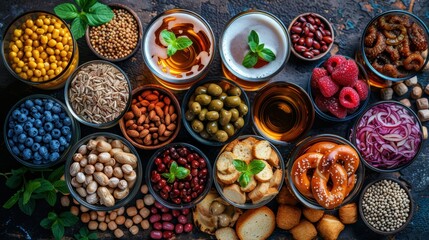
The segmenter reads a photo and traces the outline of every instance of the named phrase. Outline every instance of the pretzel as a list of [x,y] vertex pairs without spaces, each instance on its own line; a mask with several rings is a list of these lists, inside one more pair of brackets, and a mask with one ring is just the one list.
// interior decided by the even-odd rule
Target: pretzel
[[331,149],[338,145],[338,144],[331,142],[323,141],[314,144],[305,152],[309,153],[312,152],[325,154],[326,153],[330,152]]
[[[344,167],[337,163],[335,163],[331,168],[329,172],[327,171],[323,173],[317,168],[313,175],[311,183],[313,196],[316,201],[323,207],[327,209],[331,209],[336,207],[340,205],[343,201],[346,196],[347,186],[348,183],[347,172]],[[332,186],[331,190],[328,186],[328,182],[330,178],[332,182]]]
[[294,163],[292,169],[292,179],[295,186],[301,194],[312,199],[314,197],[310,188],[311,184],[311,177],[308,176],[310,169],[316,169],[320,161],[324,154],[312,152],[310,153],[306,153],[299,157]]
[[330,153],[324,155],[320,162],[318,166],[318,170],[322,173],[329,172],[334,164],[339,163],[343,165],[346,170],[349,177],[356,172],[359,165],[359,156],[353,148],[348,145],[338,145],[332,149]]

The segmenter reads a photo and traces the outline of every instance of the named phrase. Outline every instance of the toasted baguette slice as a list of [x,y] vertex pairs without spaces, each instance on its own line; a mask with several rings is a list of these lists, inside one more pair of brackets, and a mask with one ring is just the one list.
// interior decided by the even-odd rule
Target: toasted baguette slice
[[265,206],[255,209],[248,210],[242,215],[241,215],[236,224],[236,232],[238,237],[242,240],[262,240],[266,239],[271,235],[275,228],[276,223],[275,222],[275,217],[274,212],[269,208]]
[[225,174],[220,173],[222,172],[217,171],[217,176],[219,180],[220,181],[225,184],[234,184],[232,183],[236,182],[240,175],[240,172],[236,171],[231,172],[233,173]]
[[266,140],[260,140],[262,141],[258,141],[253,147],[253,154],[257,159],[261,159],[265,160],[269,159],[271,154],[272,150],[270,143]]
[[277,152],[274,150],[272,150],[270,156],[267,160],[267,161],[271,166],[275,167],[279,167],[279,160],[280,162]]
[[242,141],[242,142],[247,143],[252,147],[257,143],[258,143],[259,139],[258,141],[257,139],[253,137],[249,137],[243,140]]
[[216,167],[218,171],[224,174],[227,174],[232,173],[235,169],[235,168],[232,162],[235,158],[234,154],[232,152],[224,151],[219,157],[216,163]]
[[223,188],[223,193],[225,197],[234,202],[240,204],[244,204],[246,201],[246,197],[245,193],[241,191],[239,185],[235,184],[233,184]]
[[269,182],[273,176],[273,171],[271,165],[266,162],[267,161],[263,161],[265,165],[264,169],[260,172],[255,175],[255,179],[261,182]]
[[253,199],[252,198],[252,203],[255,204],[260,203],[258,202],[262,202],[268,199],[272,198],[277,195],[279,191],[278,192],[277,188],[269,188],[265,194],[261,197],[260,197]]
[[267,192],[269,188],[269,182],[265,182],[267,183],[259,183],[253,191],[249,192],[249,194],[248,195],[252,202],[255,201],[256,201],[264,196]]
[[243,142],[238,142],[233,148],[233,153],[236,157],[236,158],[246,162],[247,164],[253,159],[252,152],[252,148],[250,145],[250,144]]
[[226,146],[224,151],[232,152],[235,145],[239,143],[240,141],[237,139],[235,139],[232,141]]
[[280,184],[282,180],[282,173],[283,173],[281,169],[276,169],[274,173],[273,172],[273,176],[270,181],[270,187],[277,188]]
[[237,236],[235,231],[233,228],[229,227],[224,227],[216,230],[215,235],[217,240],[238,240],[238,236]]
[[257,185],[257,181],[255,180],[253,176],[250,179],[250,180],[247,186],[243,188],[244,187],[240,187],[241,191],[245,192],[249,192],[253,190]]

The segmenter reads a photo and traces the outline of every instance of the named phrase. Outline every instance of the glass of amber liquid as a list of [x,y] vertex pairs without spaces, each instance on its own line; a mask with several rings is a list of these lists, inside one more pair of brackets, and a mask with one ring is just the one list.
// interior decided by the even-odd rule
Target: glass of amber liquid
[[[219,41],[219,49],[222,62],[222,69],[225,76],[240,85],[244,90],[251,91],[256,91],[268,83],[270,79],[280,72],[284,67],[290,55],[290,51],[291,41],[287,29],[280,19],[270,13],[259,10],[248,10],[237,15],[228,22]],[[270,62],[260,61],[252,68],[247,68],[242,65],[243,59],[249,50],[248,41],[248,35],[252,30],[256,31],[259,37],[260,43],[264,43],[265,47],[273,51],[276,57],[274,61]]]
[[[153,19],[145,31],[142,42],[143,56],[145,63],[156,79],[163,85],[168,88],[175,90],[181,90],[188,89],[192,84],[201,79],[208,73],[208,67],[214,58],[215,38],[212,30],[206,20],[194,12],[183,9],[172,9],[164,12]],[[192,41],[192,45],[182,50],[179,50],[174,54],[168,57],[167,50],[168,45],[162,40],[161,33],[164,29],[174,33],[176,38],[183,37],[187,37]]]
[[269,140],[277,144],[285,145],[296,140],[301,137],[310,130],[313,124],[315,115],[315,111],[309,96],[302,88],[294,84],[285,82],[272,82],[261,89],[256,95],[254,99],[254,103],[251,109],[254,126],[254,131]]

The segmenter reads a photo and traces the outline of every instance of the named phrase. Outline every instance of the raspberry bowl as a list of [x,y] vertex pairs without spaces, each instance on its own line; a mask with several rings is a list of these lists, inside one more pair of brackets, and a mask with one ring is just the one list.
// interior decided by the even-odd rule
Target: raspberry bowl
[[336,122],[343,122],[348,121],[361,114],[369,102],[370,94],[370,87],[367,75],[363,67],[354,60],[349,57],[340,55],[333,55],[325,61],[316,66],[313,70],[310,78],[308,82],[307,91],[314,106],[315,111],[320,118],[327,121]]

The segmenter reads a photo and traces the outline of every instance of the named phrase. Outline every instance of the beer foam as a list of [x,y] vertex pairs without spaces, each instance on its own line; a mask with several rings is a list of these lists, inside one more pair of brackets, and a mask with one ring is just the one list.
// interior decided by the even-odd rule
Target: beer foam
[[[251,12],[239,17],[232,22],[230,24],[224,32],[221,41],[221,54],[223,59],[223,63],[231,70],[233,74],[240,78],[254,79],[255,80],[267,78],[281,68],[288,55],[289,49],[287,38],[287,32],[281,24],[271,17],[263,13]],[[242,65],[242,62],[245,56],[250,50],[248,46],[248,36],[252,29],[258,33],[259,39],[259,44],[264,43],[266,48],[272,50],[276,57],[276,59],[268,64],[260,68],[247,68]]]

